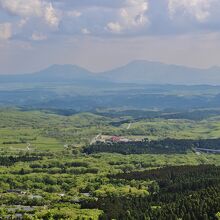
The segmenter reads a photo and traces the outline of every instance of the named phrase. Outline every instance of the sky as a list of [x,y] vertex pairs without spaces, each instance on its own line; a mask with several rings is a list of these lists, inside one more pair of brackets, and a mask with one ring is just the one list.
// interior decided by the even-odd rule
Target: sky
[[220,0],[0,0],[0,74],[26,73],[36,71],[54,64],[76,64],[95,72],[99,72],[114,68],[125,64],[131,61],[140,59],[205,68],[212,66],[220,66]]

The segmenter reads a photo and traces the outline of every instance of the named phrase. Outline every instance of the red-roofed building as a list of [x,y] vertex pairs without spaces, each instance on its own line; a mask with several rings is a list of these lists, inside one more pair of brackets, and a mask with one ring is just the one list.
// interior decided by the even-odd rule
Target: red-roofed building
[[118,142],[122,139],[120,137],[114,136],[109,139],[113,142]]

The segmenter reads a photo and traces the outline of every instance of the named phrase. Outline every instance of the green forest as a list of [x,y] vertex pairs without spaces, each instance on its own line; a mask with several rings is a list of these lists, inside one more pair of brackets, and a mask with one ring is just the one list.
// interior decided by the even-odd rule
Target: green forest
[[[89,112],[64,112],[56,110],[34,110],[19,108],[0,108],[0,152],[0,219],[51,220],[67,219],[72,220],[140,220],[171,220],[201,220],[220,220],[220,144],[220,118],[217,110],[194,110],[200,112],[200,116],[196,113],[189,116],[188,112],[176,112],[140,110],[118,110],[110,111],[109,109]],[[100,141],[95,138],[101,135],[106,138],[121,137],[129,141]]]

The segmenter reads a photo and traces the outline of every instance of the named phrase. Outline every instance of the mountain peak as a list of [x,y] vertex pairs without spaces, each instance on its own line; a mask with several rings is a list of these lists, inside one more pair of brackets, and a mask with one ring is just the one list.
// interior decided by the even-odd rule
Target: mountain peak
[[110,80],[122,83],[126,83],[149,84],[184,84],[188,85],[199,84],[220,84],[220,68],[210,69],[202,69],[177,65],[167,64],[158,62],[143,60],[134,60],[126,65],[110,71],[103,73],[103,75]]
[[42,70],[37,73],[33,73],[36,74],[57,74],[55,75],[60,74],[72,74],[81,73],[90,75],[91,73],[91,72],[83,68],[76,65],[66,64],[54,64],[52,65],[47,68]]

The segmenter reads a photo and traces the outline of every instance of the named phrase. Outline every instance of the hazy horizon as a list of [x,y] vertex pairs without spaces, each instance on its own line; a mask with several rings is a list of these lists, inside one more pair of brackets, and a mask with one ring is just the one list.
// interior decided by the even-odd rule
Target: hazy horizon
[[196,69],[201,70],[207,70],[213,68],[220,68],[220,63],[218,67],[218,65],[214,65],[202,67],[197,66],[180,64],[176,63],[168,63],[161,61],[153,60],[139,59],[136,59],[120,64],[107,68],[105,68],[101,70],[93,70],[93,68],[85,67],[87,66],[80,65],[73,63],[55,63],[47,65],[44,67],[34,69],[28,72],[16,72],[6,73],[0,72],[0,75],[16,75],[29,74],[33,74],[38,72],[43,71],[54,66],[66,66],[70,65],[71,66],[76,66],[89,71],[90,72],[96,74],[100,74],[117,69],[123,67],[124,67],[135,62],[144,61],[142,62],[157,63],[172,66],[176,66],[180,67]]

